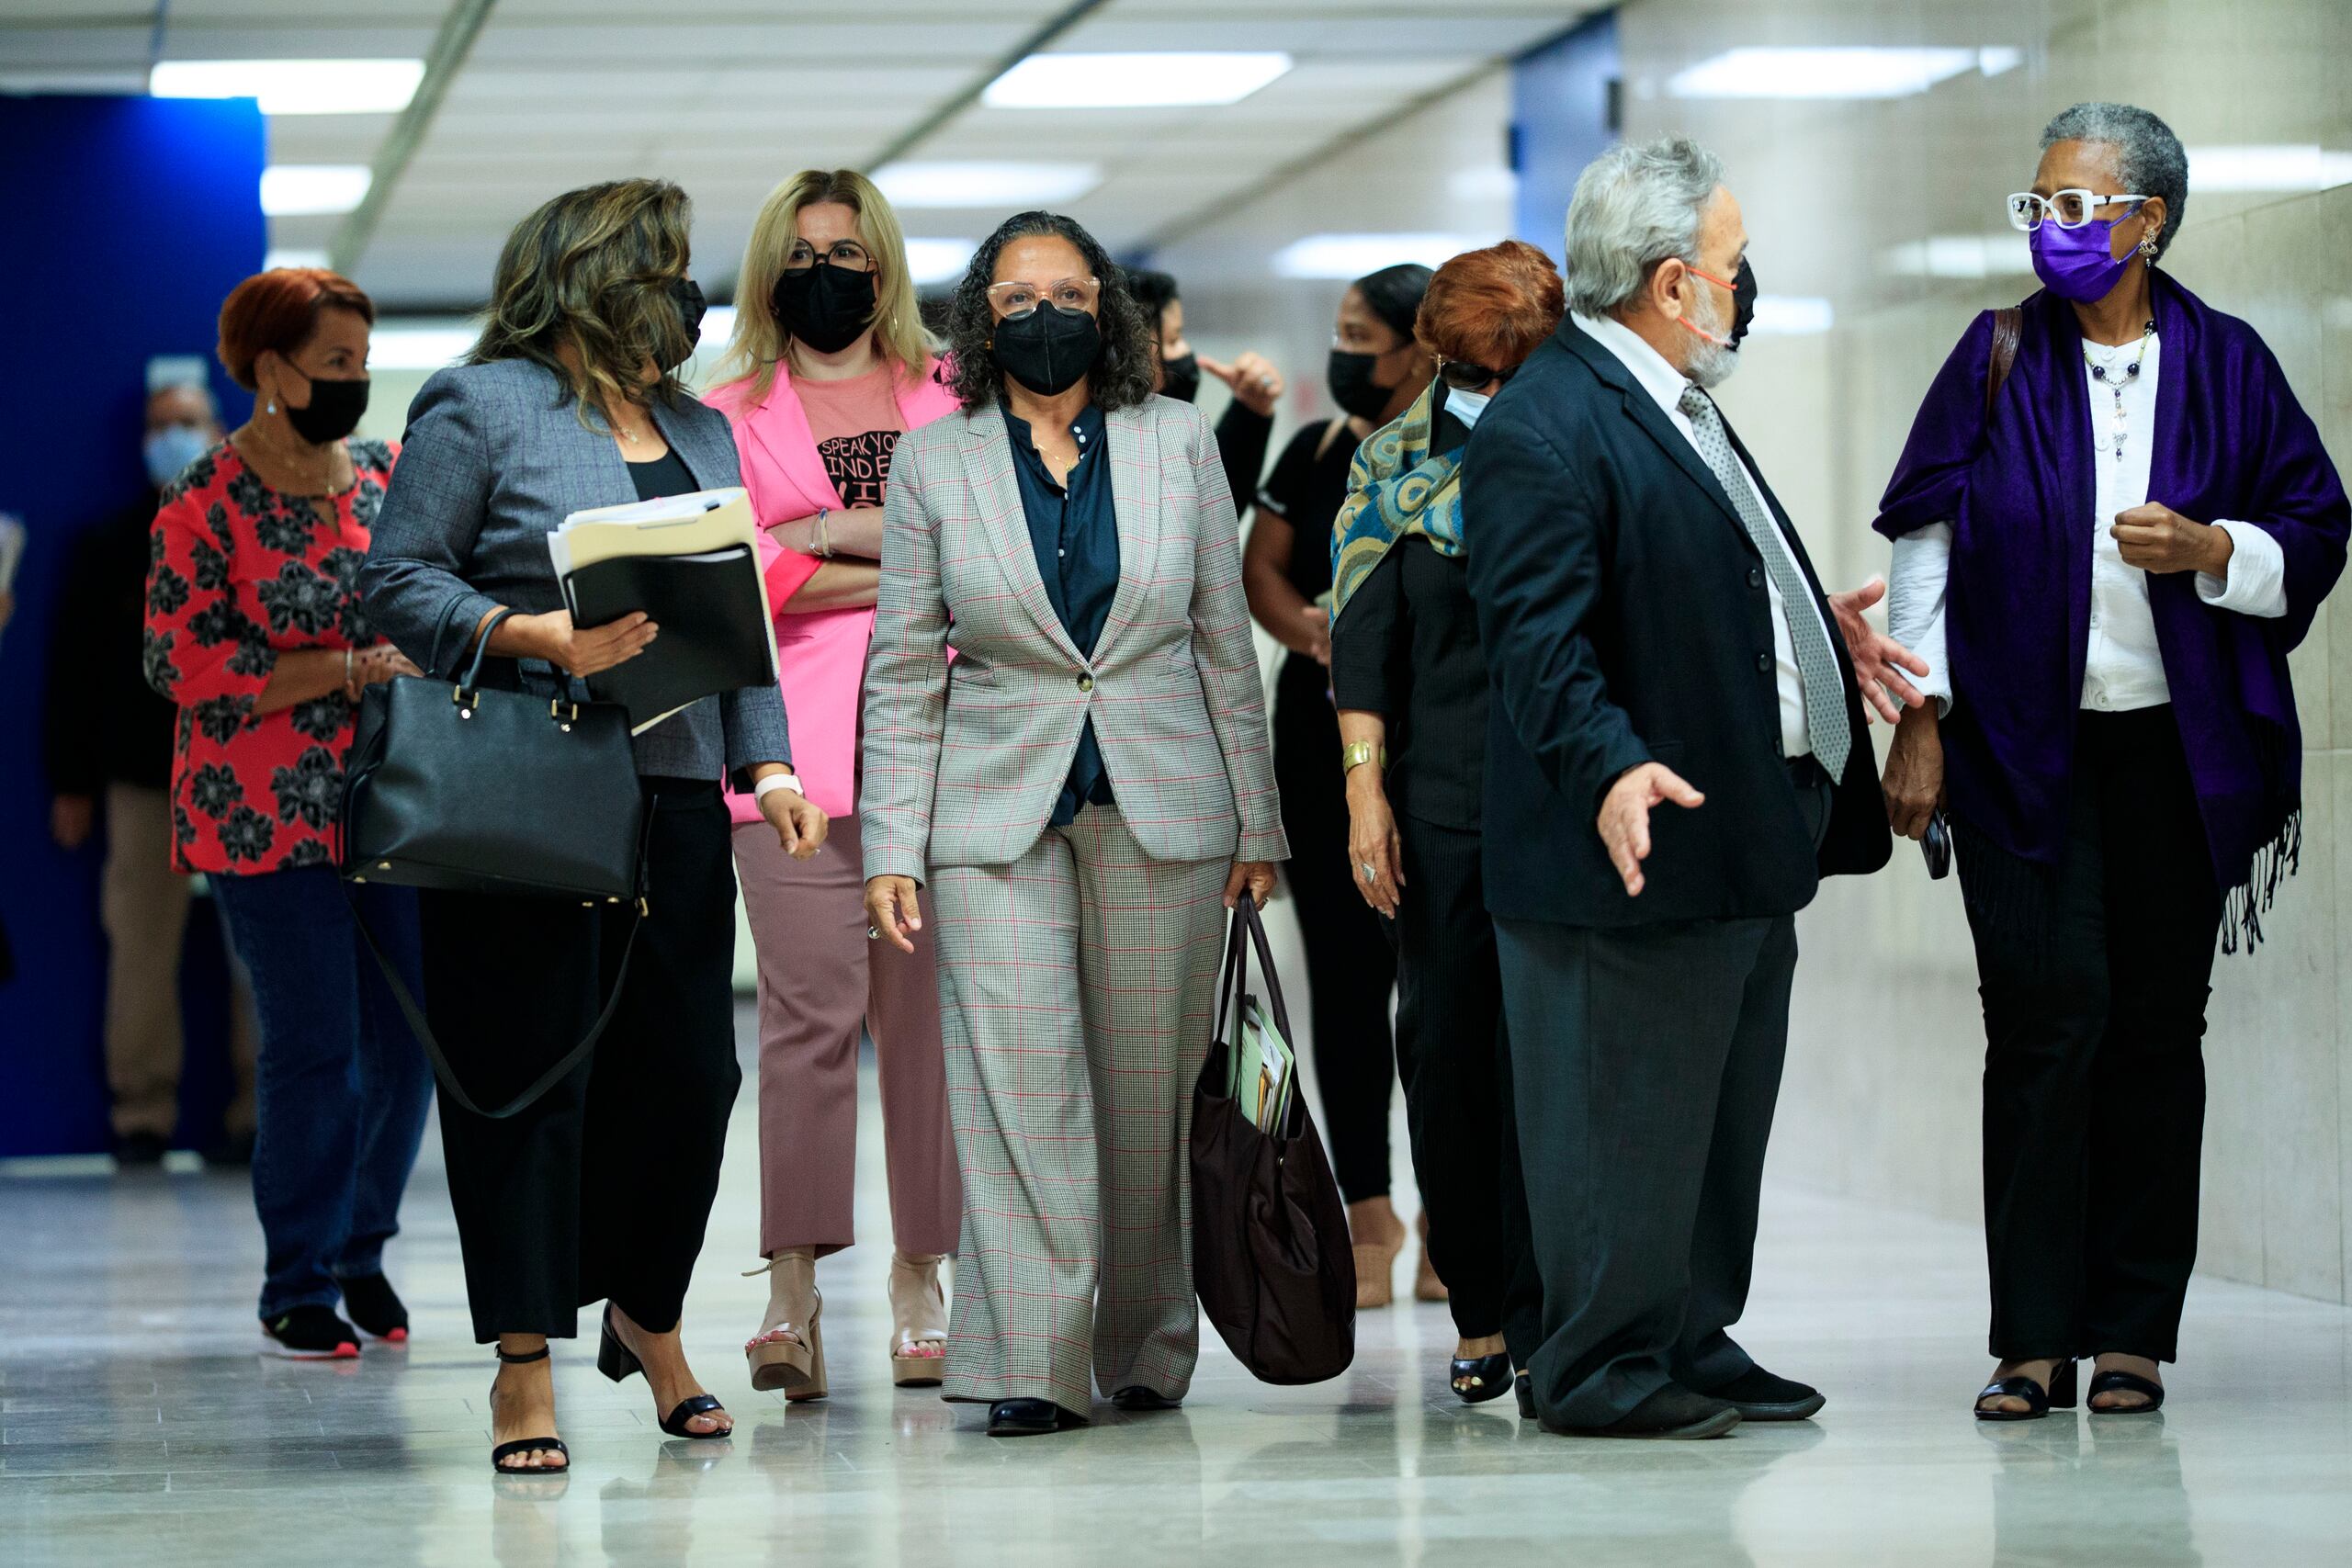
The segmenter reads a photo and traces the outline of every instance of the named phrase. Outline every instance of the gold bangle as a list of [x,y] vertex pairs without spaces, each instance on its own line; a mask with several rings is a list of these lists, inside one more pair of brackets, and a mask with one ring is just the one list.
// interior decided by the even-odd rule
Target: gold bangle
[[1361,740],[1345,744],[1342,752],[1343,774],[1351,773],[1358,767],[1377,759],[1381,770],[1385,773],[1388,764],[1388,756],[1385,743],[1376,749],[1372,742]]

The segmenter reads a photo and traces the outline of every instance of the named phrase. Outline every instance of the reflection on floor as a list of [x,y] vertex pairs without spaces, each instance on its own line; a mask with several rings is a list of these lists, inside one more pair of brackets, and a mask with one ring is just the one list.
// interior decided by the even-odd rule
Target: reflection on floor
[[1364,1317],[1356,1367],[1337,1382],[1292,1390],[1254,1384],[1215,1343],[1182,1412],[1126,1417],[1100,1405],[1091,1431],[1006,1442],[978,1435],[979,1413],[888,1384],[885,1214],[869,1072],[862,1177],[866,1244],[822,1266],[835,1398],[802,1407],[749,1391],[738,1346],[755,1327],[763,1284],[736,1277],[754,1258],[757,1156],[748,1084],[686,1328],[698,1368],[741,1421],[729,1444],[663,1439],[641,1382],[616,1387],[594,1375],[590,1341],[563,1357],[558,1387],[577,1470],[568,1482],[498,1483],[487,1472],[488,1352],[470,1344],[438,1152],[429,1141],[390,1268],[419,1320],[414,1346],[338,1365],[295,1365],[254,1355],[258,1235],[238,1176],[173,1171],[128,1179],[43,1172],[0,1177],[0,1564],[228,1565],[893,1563],[1247,1563],[1905,1564],[2308,1564],[2352,1561],[2352,1311],[2200,1280],[2172,1406],[2160,1416],[1979,1427],[1966,1406],[1983,1375],[1981,1250],[1968,1230],[1774,1189],[1746,1340],[1771,1368],[1819,1382],[1831,1399],[1820,1420],[1695,1445],[1570,1442],[1520,1425],[1510,1400],[1464,1408],[1442,1384],[1453,1331],[1442,1307],[1407,1305]]

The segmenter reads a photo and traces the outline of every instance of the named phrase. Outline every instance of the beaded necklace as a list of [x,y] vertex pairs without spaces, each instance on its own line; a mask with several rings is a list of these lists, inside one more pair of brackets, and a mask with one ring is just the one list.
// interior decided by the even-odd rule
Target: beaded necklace
[[2146,321],[2135,357],[2118,373],[2117,354],[2111,352],[2104,361],[2094,356],[2090,344],[2083,344],[2084,357],[2095,380],[2112,391],[2110,443],[2097,443],[2102,449],[2110,451],[2115,461],[2121,462],[2128,430],[2123,400],[2126,388],[2135,382],[2142,373],[2149,344],[2155,333],[2156,322],[2152,319]]

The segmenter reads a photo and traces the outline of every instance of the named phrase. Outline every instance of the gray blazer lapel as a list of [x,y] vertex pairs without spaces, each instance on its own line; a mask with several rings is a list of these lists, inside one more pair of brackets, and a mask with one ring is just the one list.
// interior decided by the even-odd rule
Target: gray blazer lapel
[[685,407],[668,407],[656,399],[652,411],[655,422],[667,442],[676,449],[700,490],[727,488],[740,483],[740,460],[730,437],[725,437],[724,449],[719,447],[713,422],[693,417],[693,412]]
[[1042,634],[1074,663],[1087,664],[1055,611],[1042,581],[1013,466],[1008,430],[1001,409],[992,403],[974,412],[967,419],[963,442],[964,461],[985,537],[1016,598]]
[[1106,417],[1107,458],[1111,462],[1115,516],[1120,544],[1120,581],[1097,648],[1097,660],[1104,658],[1134,619],[1142,599],[1157,574],[1159,544],[1162,528],[1160,471],[1164,457],[1158,414],[1150,403],[1113,412]]

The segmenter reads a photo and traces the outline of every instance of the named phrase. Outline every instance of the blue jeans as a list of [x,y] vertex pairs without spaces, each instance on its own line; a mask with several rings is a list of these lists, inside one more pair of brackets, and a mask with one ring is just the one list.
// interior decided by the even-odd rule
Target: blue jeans
[[[397,1210],[418,1149],[431,1096],[432,1072],[360,932],[334,871],[316,866],[209,879],[236,951],[252,973],[260,1029],[253,1186],[267,1252],[259,1315],[266,1321],[299,1306],[337,1304],[341,1280],[380,1273],[382,1247],[397,1232]],[[416,897],[410,889],[366,885],[349,891],[413,994],[422,989]]]

